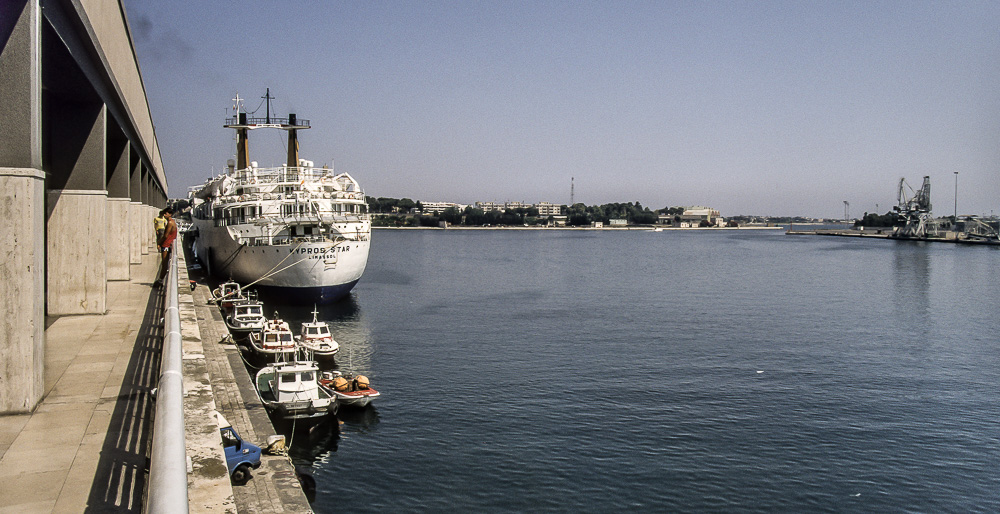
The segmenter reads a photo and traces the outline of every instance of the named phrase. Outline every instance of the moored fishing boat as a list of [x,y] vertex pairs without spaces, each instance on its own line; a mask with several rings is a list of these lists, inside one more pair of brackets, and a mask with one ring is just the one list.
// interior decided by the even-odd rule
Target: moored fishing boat
[[258,332],[250,332],[248,338],[251,349],[262,362],[276,362],[294,357],[296,350],[296,344],[291,331],[287,322],[281,320],[275,311],[273,319],[267,320],[263,328]]
[[339,345],[333,338],[330,332],[328,324],[317,320],[318,312],[314,307],[312,322],[306,322],[302,323],[300,334],[297,339],[300,345],[305,349],[311,352],[317,357],[333,357],[339,350]]
[[212,300],[217,303],[224,313],[231,311],[234,302],[246,299],[239,283],[230,280],[221,284],[213,292]]
[[318,385],[317,379],[319,371],[316,362],[295,360],[290,362],[282,362],[266,366],[259,370],[256,376],[255,384],[259,398],[266,408],[286,419],[318,418],[336,412],[338,406],[336,398],[328,391]]
[[259,332],[264,328],[268,321],[263,312],[263,304],[257,300],[247,299],[248,300],[234,303],[232,309],[224,318],[225,323],[234,337],[246,337],[252,332]]
[[350,374],[343,374],[338,371],[324,372],[319,381],[320,385],[336,398],[339,405],[346,407],[355,407],[360,408],[368,406],[374,399],[379,397],[380,393],[370,386],[369,379],[363,375],[354,376]]
[[[237,130],[237,160],[230,160],[226,171],[191,192],[192,216],[198,235],[195,241],[195,253],[212,274],[228,276],[243,284],[255,284],[292,300],[322,302],[335,300],[347,294],[362,276],[368,259],[371,225],[364,193],[356,180],[347,173],[336,173],[332,168],[314,166],[314,162],[299,158],[297,131],[310,128],[309,122],[290,114],[285,118],[271,118],[269,93],[267,118],[250,118],[237,100],[236,115],[226,120],[225,127]],[[284,129],[288,136],[286,163],[278,167],[261,167],[249,159],[248,132],[260,128]]]

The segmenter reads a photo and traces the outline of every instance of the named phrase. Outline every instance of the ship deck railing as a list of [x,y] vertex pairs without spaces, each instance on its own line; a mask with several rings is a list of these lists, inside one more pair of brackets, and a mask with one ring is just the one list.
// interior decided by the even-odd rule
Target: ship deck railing
[[312,181],[321,181],[325,178],[332,183],[342,178],[347,182],[345,192],[360,192],[360,187],[348,173],[335,173],[333,169],[325,168],[290,166],[281,167],[261,168],[260,167],[238,170],[231,175],[241,185],[268,184],[300,184],[303,180]]

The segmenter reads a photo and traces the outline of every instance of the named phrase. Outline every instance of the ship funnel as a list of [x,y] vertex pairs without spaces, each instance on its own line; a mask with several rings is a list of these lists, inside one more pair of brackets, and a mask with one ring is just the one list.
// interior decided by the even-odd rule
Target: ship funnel
[[[298,151],[297,130],[293,129],[288,131],[287,157],[286,164],[295,166],[299,164]],[[295,127],[297,120],[297,115],[291,112],[288,116],[288,125]]]
[[240,126],[237,130],[237,163],[238,169],[246,169],[249,160],[248,139],[247,116],[245,112],[240,112],[238,118],[238,123]]

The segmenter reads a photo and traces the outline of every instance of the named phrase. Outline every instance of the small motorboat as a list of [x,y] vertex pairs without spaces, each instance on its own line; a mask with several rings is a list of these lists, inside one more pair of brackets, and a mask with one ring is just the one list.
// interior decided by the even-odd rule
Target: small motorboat
[[370,386],[369,379],[363,375],[353,376],[349,374],[345,375],[338,371],[325,371],[319,381],[320,386],[336,397],[338,404],[344,407],[366,407],[376,398],[380,396],[379,392]]
[[298,341],[301,346],[311,352],[317,357],[331,357],[339,351],[339,345],[332,337],[327,323],[318,321],[317,317],[318,313],[314,306],[312,322],[306,322],[302,323],[300,335],[298,337]]
[[233,281],[229,281],[221,284],[213,292],[212,301],[217,303],[224,313],[230,312],[235,301],[246,299],[239,283]]
[[248,340],[252,350],[266,362],[275,362],[294,357],[296,350],[296,344],[291,331],[287,322],[281,320],[275,311],[274,318],[266,321],[263,328],[258,332],[249,332]]
[[224,316],[224,320],[227,326],[234,337],[245,338],[252,332],[259,332],[264,328],[268,321],[263,312],[263,304],[256,300],[250,299],[234,303],[231,311],[228,315]]
[[336,412],[338,405],[336,397],[324,388],[319,386],[318,379],[319,370],[316,361],[295,360],[290,362],[281,362],[265,366],[257,372],[255,383],[257,392],[261,401],[267,409],[286,419],[320,418]]

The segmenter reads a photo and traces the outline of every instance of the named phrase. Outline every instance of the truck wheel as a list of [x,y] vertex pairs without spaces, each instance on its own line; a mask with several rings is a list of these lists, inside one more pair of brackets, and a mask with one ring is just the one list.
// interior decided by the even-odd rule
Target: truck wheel
[[251,477],[251,469],[249,464],[244,463],[238,466],[233,472],[231,478],[233,483],[238,485],[242,485],[246,483]]

